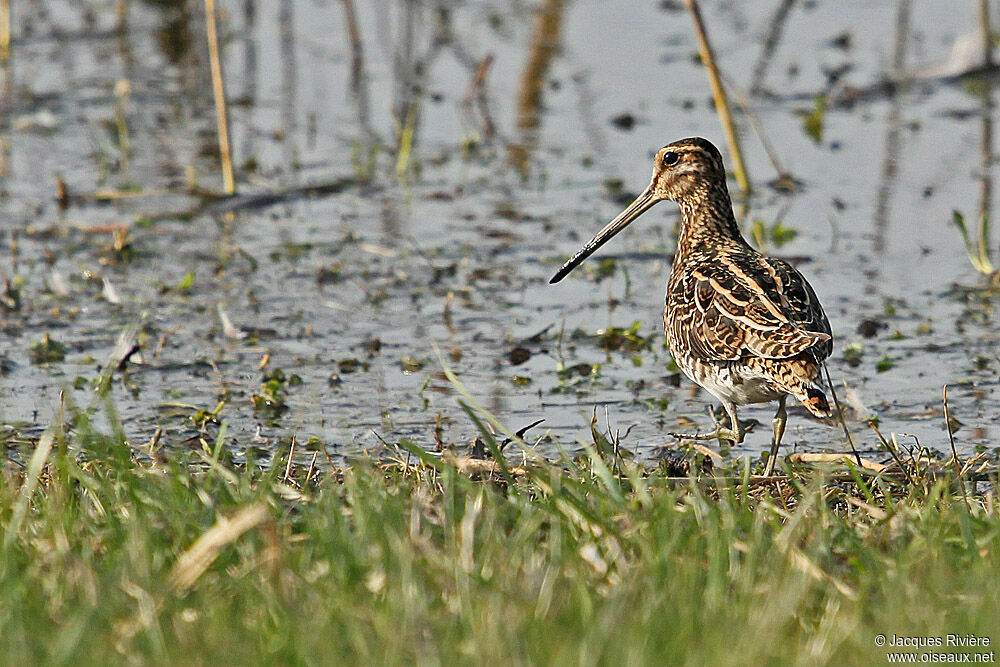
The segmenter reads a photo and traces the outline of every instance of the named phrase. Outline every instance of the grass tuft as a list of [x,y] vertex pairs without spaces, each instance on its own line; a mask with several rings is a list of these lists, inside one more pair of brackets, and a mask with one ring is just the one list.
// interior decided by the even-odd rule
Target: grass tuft
[[[967,505],[951,480],[926,474],[920,485],[852,468],[848,476],[796,468],[788,479],[754,483],[743,460],[697,478],[674,478],[588,447],[586,457],[554,464],[520,453],[521,464],[468,466],[469,459],[434,455],[407,441],[398,444],[406,459],[354,461],[318,475],[278,457],[267,465],[235,463],[231,453],[193,451],[164,461],[132,450],[120,432],[100,434],[82,414],[72,414],[68,430],[53,428],[37,442],[11,441],[9,462],[0,473],[0,529],[5,547],[0,565],[0,651],[10,663],[102,660],[268,662],[461,662],[477,659],[524,663],[653,663],[668,657],[682,663],[856,662],[885,657],[873,643],[874,634],[940,635],[960,630],[987,636],[1000,622],[1000,599],[993,593],[1000,560],[1000,518],[992,492],[972,485]],[[502,455],[488,418],[468,402],[491,454]]]

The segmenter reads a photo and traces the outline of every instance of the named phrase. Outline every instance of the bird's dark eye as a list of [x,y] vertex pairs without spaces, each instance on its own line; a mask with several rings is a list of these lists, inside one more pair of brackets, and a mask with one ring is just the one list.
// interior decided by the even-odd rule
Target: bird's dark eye
[[666,152],[662,157],[662,162],[663,166],[668,167],[675,165],[679,162],[680,158],[679,154],[675,152]]

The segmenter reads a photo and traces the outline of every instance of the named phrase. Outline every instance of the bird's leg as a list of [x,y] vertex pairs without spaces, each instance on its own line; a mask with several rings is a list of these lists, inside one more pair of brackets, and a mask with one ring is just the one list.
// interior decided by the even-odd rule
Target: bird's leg
[[773,472],[780,443],[784,433],[787,419],[785,402],[788,394],[780,396],[778,409],[772,423],[773,429],[773,440],[769,456],[765,467],[764,476],[770,476]]
[[715,430],[709,433],[696,433],[692,434],[672,433],[668,434],[678,439],[707,440],[723,439],[738,443],[742,443],[745,436],[745,431],[740,423],[738,419],[736,405],[730,402],[724,402],[723,405],[731,421],[731,428],[726,428],[717,424]]

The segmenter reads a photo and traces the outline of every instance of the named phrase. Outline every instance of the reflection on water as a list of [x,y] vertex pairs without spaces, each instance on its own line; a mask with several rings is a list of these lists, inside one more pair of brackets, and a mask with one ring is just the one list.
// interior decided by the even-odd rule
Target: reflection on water
[[900,157],[901,114],[907,86],[906,53],[910,37],[910,0],[899,0],[897,5],[896,28],[893,53],[892,74],[897,86],[890,97],[889,108],[885,123],[886,130],[884,146],[884,153],[874,215],[874,229],[872,252],[876,259],[865,272],[867,280],[866,293],[871,295],[878,294],[882,271],[881,257],[886,253],[886,237],[889,220],[891,195],[896,182]]
[[[131,438],[142,443],[161,425],[171,446],[189,446],[205,435],[190,417],[220,405],[233,446],[277,447],[282,438],[317,436],[336,454],[408,436],[424,446],[468,442],[475,431],[443,378],[435,346],[474,395],[514,429],[538,421],[569,450],[588,432],[595,405],[641,454],[671,441],[666,432],[706,426],[710,398],[673,372],[658,323],[675,213],[667,207],[630,229],[557,290],[546,283],[555,265],[618,211],[616,200],[647,184],[649,152],[676,138],[698,134],[722,143],[687,16],[663,3],[639,3],[624,17],[614,2],[470,3],[422,0],[316,2],[216,0],[241,196],[220,199],[218,146],[200,3],[162,0],[81,7],[69,0],[25,4],[15,16],[12,58],[2,64],[0,115],[0,196],[4,420],[47,425],[60,389],[83,406],[121,330],[135,325],[143,363],[126,364],[113,389]],[[755,1],[737,11],[727,5],[703,7],[724,78],[752,92],[759,125],[803,188],[780,192],[764,186],[769,168],[763,149],[744,132],[749,173],[757,183],[746,224],[759,226],[770,253],[793,259],[817,289],[832,319],[838,345],[830,366],[855,414],[876,414],[884,431],[917,433],[924,445],[946,447],[939,388],[947,382],[961,446],[992,445],[996,437],[998,323],[987,291],[951,289],[978,281],[950,222],[952,209],[992,211],[993,55],[976,81],[951,76],[907,88],[910,70],[940,59],[964,35],[979,29],[975,18],[931,0],[856,5]],[[809,448],[844,447],[839,431],[793,411],[786,440]],[[254,410],[252,398],[275,369],[297,380],[279,385],[288,407],[280,416]],[[33,365],[29,349],[46,335],[68,346],[64,363]],[[802,129],[817,93],[830,98],[818,143]],[[757,429],[738,452],[762,449],[768,438]],[[861,448],[874,446],[863,423],[851,424]],[[745,416],[768,423],[770,407],[748,408]]]
[[520,132],[520,140],[510,145],[509,150],[510,160],[522,174],[526,174],[530,165],[530,155],[537,141],[537,134],[540,123],[543,92],[548,80],[548,73],[553,59],[560,49],[560,32],[563,21],[564,0],[546,0],[535,15],[532,34],[528,49],[528,58],[521,75],[517,99],[517,126]]

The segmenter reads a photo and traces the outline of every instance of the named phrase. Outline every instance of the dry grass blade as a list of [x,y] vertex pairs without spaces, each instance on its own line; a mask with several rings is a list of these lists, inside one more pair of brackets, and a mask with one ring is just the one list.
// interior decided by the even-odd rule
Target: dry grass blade
[[37,486],[43,468],[53,446],[54,438],[52,431],[46,431],[42,435],[30,460],[25,479],[21,487],[20,492],[4,537],[4,548],[6,549],[15,539],[29,507],[31,498]]
[[844,596],[850,599],[857,599],[857,593],[853,588],[837,578],[833,576],[821,568],[803,552],[797,547],[791,546],[788,551],[788,555],[792,565],[801,572],[819,581],[828,583],[834,587]]
[[[495,460],[474,458],[466,456],[447,456],[446,460],[452,464],[457,470],[463,474],[471,477],[482,476],[482,475],[491,476],[500,474],[500,470]],[[521,478],[528,477],[529,471],[523,466],[512,465],[508,467],[510,474],[516,477]]]
[[888,513],[882,509],[859,499],[853,496],[846,496],[844,499],[847,503],[865,511],[871,518],[877,521],[882,521],[888,518]]
[[853,453],[805,453],[800,452],[790,454],[787,458],[788,462],[797,463],[856,463],[863,468],[877,473],[886,470],[887,466],[874,461],[859,458],[855,459]]
[[200,537],[180,556],[171,572],[172,583],[176,591],[183,591],[191,587],[215,560],[222,548],[236,540],[246,532],[267,520],[269,513],[268,507],[262,503],[256,503],[242,509],[231,518],[220,517],[214,525]]

